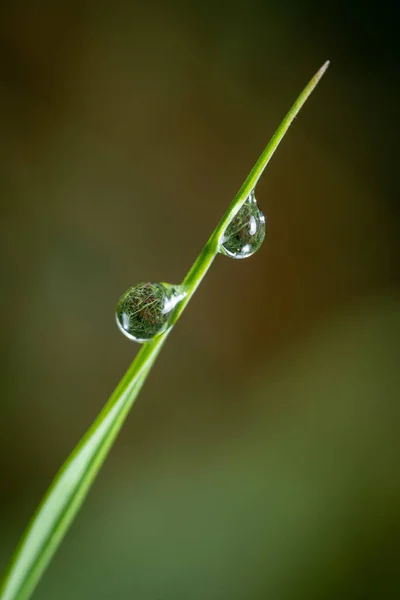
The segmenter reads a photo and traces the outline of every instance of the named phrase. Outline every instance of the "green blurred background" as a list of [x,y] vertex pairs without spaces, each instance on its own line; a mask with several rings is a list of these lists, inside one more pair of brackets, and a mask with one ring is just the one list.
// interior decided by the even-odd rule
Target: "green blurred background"
[[400,343],[398,161],[399,52],[395,2],[219,2],[81,2],[1,3],[0,13],[0,156],[2,272],[1,276],[0,571],[53,476],[101,408],[139,348],[120,334],[113,319],[116,301],[126,288],[142,279],[180,282],[289,106],[320,65],[329,58],[332,65],[271,162],[257,190],[259,204],[267,218],[268,233],[261,251],[246,262],[219,257],[168,341],[87,501],[36,591],[37,600],[139,599],[144,600],[231,600],[341,598],[393,598],[400,594],[400,498],[399,371]]

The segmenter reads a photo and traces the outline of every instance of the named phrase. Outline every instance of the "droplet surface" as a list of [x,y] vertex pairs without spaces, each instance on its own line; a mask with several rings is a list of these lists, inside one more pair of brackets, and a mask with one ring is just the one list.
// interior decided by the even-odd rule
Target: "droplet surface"
[[167,330],[169,319],[175,307],[186,295],[182,287],[158,282],[147,282],[145,283],[140,283],[128,289],[119,300],[116,310],[116,320],[120,329],[126,336],[135,341],[143,343],[164,332]]
[[261,246],[265,236],[266,223],[265,218],[258,206],[255,198],[254,191],[252,191],[241,208],[226,229],[222,241],[220,249],[221,253],[236,259],[246,258],[254,254]]

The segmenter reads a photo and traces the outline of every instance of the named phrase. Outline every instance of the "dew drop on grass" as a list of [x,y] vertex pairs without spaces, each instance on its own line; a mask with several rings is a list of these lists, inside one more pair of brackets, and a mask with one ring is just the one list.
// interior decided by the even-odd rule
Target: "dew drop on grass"
[[258,206],[255,196],[254,191],[252,191],[239,211],[227,227],[223,237],[220,249],[220,253],[236,259],[241,259],[246,258],[254,254],[261,246],[265,236],[265,218]]
[[116,310],[116,320],[119,328],[127,337],[134,341],[143,343],[166,331],[168,327],[170,317],[177,304],[186,296],[183,286],[174,286],[169,284],[156,282],[147,282],[145,283],[140,283],[128,289],[119,300]]

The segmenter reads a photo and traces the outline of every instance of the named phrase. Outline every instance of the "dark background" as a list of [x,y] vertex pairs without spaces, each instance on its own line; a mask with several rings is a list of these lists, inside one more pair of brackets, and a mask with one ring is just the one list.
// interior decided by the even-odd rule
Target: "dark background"
[[34,595],[39,600],[138,598],[142,600],[393,598],[400,592],[398,571],[400,522],[399,350],[400,345],[398,155],[399,55],[396,2],[322,2],[92,2],[2,3],[0,6],[0,163],[2,271],[1,275],[0,562],[1,571],[55,472],[89,426],[136,353],[137,346],[120,335],[113,316],[116,300],[128,286],[143,280],[181,281],[291,103],[321,64],[330,58],[331,66],[273,158],[256,192],[267,219],[267,236],[261,251],[247,261],[218,258],[168,341],[88,499]]

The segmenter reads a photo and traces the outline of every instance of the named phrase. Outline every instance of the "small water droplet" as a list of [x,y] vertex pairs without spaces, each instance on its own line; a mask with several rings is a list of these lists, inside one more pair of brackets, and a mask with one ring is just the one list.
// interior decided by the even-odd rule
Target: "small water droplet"
[[221,253],[236,259],[240,259],[248,257],[254,254],[261,246],[265,236],[265,218],[257,204],[254,191],[252,191],[241,208],[226,229],[222,241],[220,249]]
[[121,331],[128,337],[137,342],[145,342],[162,333],[167,330],[170,316],[177,304],[183,299],[186,294],[182,286],[174,286],[169,284],[157,282],[148,282],[144,283],[140,283],[128,289],[119,300],[116,310],[116,321]]

